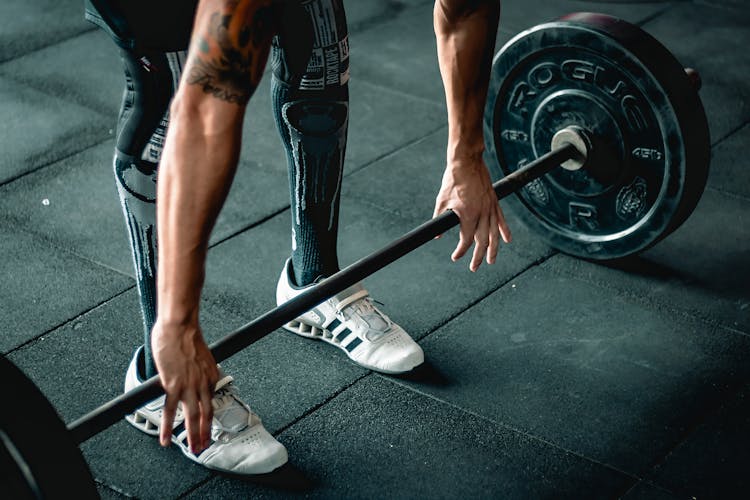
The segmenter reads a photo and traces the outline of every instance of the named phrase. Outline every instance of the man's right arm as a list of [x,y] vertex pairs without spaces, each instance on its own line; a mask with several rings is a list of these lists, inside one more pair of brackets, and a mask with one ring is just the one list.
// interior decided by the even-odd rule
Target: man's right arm
[[215,361],[205,343],[199,323],[199,305],[210,233],[229,190],[239,157],[242,126],[246,104],[260,80],[265,66],[273,33],[273,19],[270,0],[201,0],[196,15],[188,60],[180,86],[170,108],[170,124],[159,170],[157,202],[158,230],[158,305],[157,320],[152,333],[152,344],[156,365],[167,396],[161,430],[161,444],[168,445],[178,402],[182,402],[190,447],[195,452],[208,446],[212,416],[211,400],[218,375]]

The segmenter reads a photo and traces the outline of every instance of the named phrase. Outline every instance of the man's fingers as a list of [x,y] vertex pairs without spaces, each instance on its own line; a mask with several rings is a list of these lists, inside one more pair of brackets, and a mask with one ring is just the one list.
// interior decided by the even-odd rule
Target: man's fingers
[[462,223],[460,227],[459,238],[459,242],[451,257],[453,261],[456,261],[462,257],[467,251],[470,248],[473,241],[473,231],[468,230],[466,227],[469,224],[464,224]]
[[493,211],[490,217],[489,230],[489,245],[487,253],[487,264],[494,264],[497,256],[499,244],[500,234],[498,226],[497,217],[494,211]]
[[198,398],[194,393],[189,392],[183,396],[183,413],[185,417],[186,427],[188,438],[188,444],[191,451],[196,454],[202,450],[201,446],[202,442],[200,436],[201,425],[200,416],[200,408]]
[[162,418],[160,429],[160,444],[165,447],[169,446],[171,442],[171,437],[174,419],[175,417],[178,400],[178,398],[169,395],[168,393],[165,399],[165,404],[163,409]]
[[476,243],[470,265],[470,271],[475,272],[479,267],[486,254],[489,243],[489,218],[483,215],[480,219],[475,232],[474,239]]
[[512,239],[511,233],[504,216],[502,209],[498,203],[497,208],[497,220],[498,228],[504,242],[506,243],[510,243]]
[[434,218],[441,214],[445,209],[443,208],[442,204],[438,203],[437,202],[434,209],[432,218]]
[[209,389],[207,386],[206,390],[201,391],[200,397],[201,415],[201,425],[200,429],[201,439],[201,448],[204,449],[210,445],[211,433],[211,428],[213,416],[212,393],[213,385],[212,383]]
[[469,267],[471,272],[476,272],[480,265],[486,253],[487,247],[486,245],[482,245],[478,242],[477,242],[474,249],[471,261]]

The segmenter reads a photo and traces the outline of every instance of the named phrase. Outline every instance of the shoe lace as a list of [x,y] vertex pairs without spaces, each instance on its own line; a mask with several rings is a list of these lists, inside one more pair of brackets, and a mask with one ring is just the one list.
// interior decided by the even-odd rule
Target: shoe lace
[[223,376],[216,385],[216,389],[212,401],[212,405],[214,409],[214,418],[213,427],[221,433],[237,433],[254,424],[257,417],[246,405],[242,403],[237,394],[233,382],[233,377],[229,376]]
[[376,341],[380,338],[390,329],[391,323],[388,317],[383,314],[374,304],[374,302],[382,306],[382,304],[368,296],[364,296],[348,305],[341,310],[342,319],[349,320],[356,315],[363,320],[368,326],[368,330],[365,336],[369,341]]

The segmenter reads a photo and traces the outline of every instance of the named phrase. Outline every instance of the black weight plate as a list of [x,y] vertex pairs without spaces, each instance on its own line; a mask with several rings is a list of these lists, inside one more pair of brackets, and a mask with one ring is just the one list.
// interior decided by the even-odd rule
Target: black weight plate
[[2,471],[3,483],[2,498],[80,499],[98,498],[94,482],[87,465],[66,427],[50,403],[34,384],[14,365],[4,357],[0,356],[0,378],[4,385],[4,405],[0,415],[0,467]]
[[574,171],[558,169],[533,182],[508,199],[516,207],[520,217],[554,247],[566,253],[587,259],[604,260],[621,258],[647,249],[678,227],[693,210],[704,190],[708,171],[710,145],[706,117],[697,94],[682,66],[659,42],[639,28],[612,17],[599,14],[580,13],[524,31],[506,44],[494,58],[484,125],[488,164],[496,180],[548,151],[555,131],[570,125],[580,126],[594,137],[594,150],[585,169]]

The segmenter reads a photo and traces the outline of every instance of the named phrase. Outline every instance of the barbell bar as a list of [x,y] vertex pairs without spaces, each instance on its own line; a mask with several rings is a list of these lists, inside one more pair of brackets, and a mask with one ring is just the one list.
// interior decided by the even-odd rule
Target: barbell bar
[[[209,346],[216,361],[221,362],[257,341],[336,294],[357,283],[459,224],[458,216],[449,210],[417,227],[379,250],[359,260],[324,280],[292,299],[272,309]],[[158,376],[154,376],[136,388],[115,398],[71,423],[68,429],[76,443],[81,443],[109,427],[148,402],[160,396],[163,392]],[[498,199],[505,198],[532,180],[542,176],[566,161],[582,159],[582,154],[572,142],[562,142],[553,150],[493,184]],[[576,132],[571,129],[569,138],[576,136]]]

